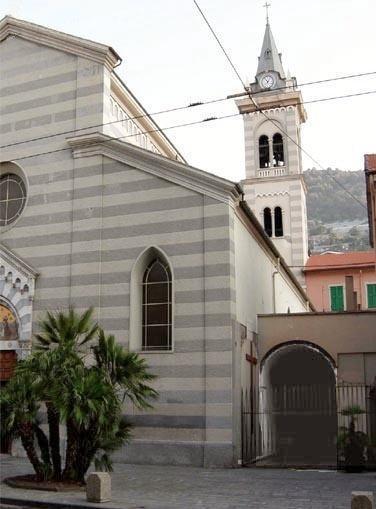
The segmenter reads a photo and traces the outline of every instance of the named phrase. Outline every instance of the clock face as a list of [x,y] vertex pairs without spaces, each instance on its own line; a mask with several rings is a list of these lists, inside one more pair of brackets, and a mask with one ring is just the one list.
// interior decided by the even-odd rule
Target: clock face
[[263,76],[260,83],[262,88],[266,89],[270,89],[275,85],[276,81],[274,76],[270,74],[267,74]]

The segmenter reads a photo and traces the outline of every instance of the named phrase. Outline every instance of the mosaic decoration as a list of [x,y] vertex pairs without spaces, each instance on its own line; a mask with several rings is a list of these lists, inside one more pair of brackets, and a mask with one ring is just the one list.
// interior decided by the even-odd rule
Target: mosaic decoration
[[0,303],[0,340],[7,341],[18,340],[18,326],[16,318],[13,312],[7,307]]

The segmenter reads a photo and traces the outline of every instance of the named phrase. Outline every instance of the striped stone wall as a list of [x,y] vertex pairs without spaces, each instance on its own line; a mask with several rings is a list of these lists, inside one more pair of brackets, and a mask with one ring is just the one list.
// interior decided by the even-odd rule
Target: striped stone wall
[[[234,232],[235,219],[232,201],[215,192],[207,192],[204,184],[189,186],[181,177],[181,186],[168,178],[171,162],[150,154],[148,158],[157,157],[159,166],[166,163],[166,178],[141,169],[142,165],[125,154],[121,161],[100,152],[73,154],[66,138],[72,135],[71,130],[99,124],[108,116],[110,83],[108,71],[98,64],[77,56],[70,55],[9,36],[0,46],[0,84],[2,145],[29,140],[59,132],[59,136],[29,142],[1,149],[1,161],[15,161],[26,182],[28,198],[22,215],[13,226],[2,232],[2,243],[40,274],[36,281],[33,307],[32,330],[36,331],[38,319],[48,310],[64,309],[73,304],[79,311],[94,306],[97,320],[106,331],[114,334],[125,347],[129,347],[130,305],[130,282],[132,269],[140,254],[150,247],[157,247],[164,252],[174,275],[174,305],[173,352],[143,353],[153,371],[158,377],[154,385],[161,395],[152,412],[143,413],[128,405],[125,411],[134,424],[134,442],[115,456],[119,461],[227,466],[236,464],[239,451],[239,394],[234,375],[238,366],[234,353],[240,316],[237,299],[238,282],[235,277],[236,251],[244,249]],[[250,259],[249,269],[263,276],[255,279],[261,288],[247,288],[242,306],[243,311],[249,301],[252,311],[242,312],[247,322],[256,320],[255,313],[269,311],[271,300],[270,287],[273,264],[249,231],[251,248],[245,248],[241,262],[247,268],[248,251]],[[257,295],[259,305],[255,306],[253,295]]]
[[[230,238],[229,206],[189,190],[100,156],[75,160],[73,170],[69,169],[72,164],[70,160],[55,162],[57,172],[51,171],[50,155],[25,161],[24,170],[29,177],[29,200],[24,213],[17,225],[2,236],[6,245],[41,273],[36,283],[34,310],[34,330],[39,316],[47,310],[62,309],[73,303],[79,310],[94,305],[101,325],[127,346],[129,325],[129,286],[131,269],[139,254],[149,246],[158,246],[166,253],[175,274],[175,312],[174,353],[145,354],[153,372],[159,376],[155,386],[160,392],[160,398],[153,411],[143,416],[130,407],[136,427],[135,434],[146,452],[141,456],[138,448],[134,457],[143,461],[166,441],[169,448],[176,441],[184,441],[196,464],[205,461],[204,451],[208,442],[216,450],[224,445],[228,449],[225,461],[231,461],[231,391],[232,305],[235,299],[230,287],[233,270],[231,255],[234,248]],[[46,169],[52,181],[44,185],[44,193],[39,193]],[[170,450],[160,461],[173,462],[176,454]],[[69,167],[65,173],[60,169],[65,166]]]
[[[266,110],[266,115],[273,121],[269,121],[259,112],[250,113],[244,115],[246,179],[243,183],[247,201],[262,225],[264,207],[270,207],[273,215],[274,207],[278,206],[282,208],[284,231],[283,238],[273,238],[275,245],[300,281],[304,283],[301,270],[305,263],[308,255],[308,243],[305,187],[301,177],[302,170],[301,151],[297,145],[300,144],[300,121],[298,109],[294,106],[275,108]],[[278,132],[280,126],[284,143],[284,150],[285,166],[282,171],[279,167],[267,169],[270,173],[266,176],[259,174],[259,164],[258,141],[261,135],[268,135],[270,143],[274,133]],[[274,174],[280,170],[283,174]]]

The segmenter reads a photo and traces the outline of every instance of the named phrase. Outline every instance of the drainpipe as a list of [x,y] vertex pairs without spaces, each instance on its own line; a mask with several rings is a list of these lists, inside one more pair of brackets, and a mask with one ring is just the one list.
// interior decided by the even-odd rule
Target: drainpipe
[[277,260],[277,264],[276,269],[278,270],[273,271],[272,276],[272,283],[273,301],[273,314],[277,313],[276,312],[276,300],[275,277],[278,273],[279,274],[280,263],[280,259],[278,256]]

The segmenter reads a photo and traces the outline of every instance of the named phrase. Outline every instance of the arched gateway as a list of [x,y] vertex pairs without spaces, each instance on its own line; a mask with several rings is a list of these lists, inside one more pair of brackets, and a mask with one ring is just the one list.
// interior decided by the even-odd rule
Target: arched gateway
[[259,451],[263,462],[284,466],[335,466],[337,458],[336,442],[337,430],[336,385],[336,368],[333,359],[318,346],[308,342],[296,341],[284,343],[275,347],[266,354],[260,365],[259,402],[259,422],[260,438]]

